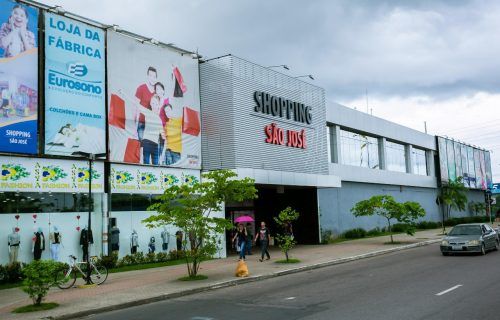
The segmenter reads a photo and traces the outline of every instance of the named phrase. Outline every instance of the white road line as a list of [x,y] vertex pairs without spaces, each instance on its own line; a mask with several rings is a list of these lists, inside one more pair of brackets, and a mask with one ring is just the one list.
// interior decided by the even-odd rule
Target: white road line
[[284,300],[293,300],[296,298],[294,297],[289,297]]
[[459,284],[457,285],[452,287],[436,294],[434,295],[439,296],[440,296],[452,291],[462,286],[463,285]]

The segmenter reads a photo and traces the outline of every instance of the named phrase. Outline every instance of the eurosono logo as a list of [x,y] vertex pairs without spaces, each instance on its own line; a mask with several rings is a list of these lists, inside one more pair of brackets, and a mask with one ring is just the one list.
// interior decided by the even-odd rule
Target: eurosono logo
[[66,74],[49,68],[48,81],[49,85],[55,86],[62,89],[68,89],[84,93],[98,95],[102,94],[103,90],[101,85],[103,81],[94,81],[82,79],[84,77],[88,74],[88,67],[84,63],[80,62],[70,62],[66,64]]

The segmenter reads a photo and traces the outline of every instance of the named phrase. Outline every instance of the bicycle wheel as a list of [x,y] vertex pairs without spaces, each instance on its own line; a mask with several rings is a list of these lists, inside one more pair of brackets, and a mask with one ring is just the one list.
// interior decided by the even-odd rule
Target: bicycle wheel
[[55,277],[55,281],[57,285],[60,289],[67,289],[73,286],[76,281],[76,274],[73,270],[72,268],[68,269],[61,269],[57,271]]
[[90,277],[91,282],[98,285],[102,284],[107,278],[108,274],[108,269],[104,266],[98,266],[92,265],[91,267],[92,269]]

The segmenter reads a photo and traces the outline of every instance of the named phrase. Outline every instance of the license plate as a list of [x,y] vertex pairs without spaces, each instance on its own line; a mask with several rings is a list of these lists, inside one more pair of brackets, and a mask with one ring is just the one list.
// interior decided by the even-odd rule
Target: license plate
[[460,245],[453,245],[452,248],[452,250],[462,250],[462,246]]

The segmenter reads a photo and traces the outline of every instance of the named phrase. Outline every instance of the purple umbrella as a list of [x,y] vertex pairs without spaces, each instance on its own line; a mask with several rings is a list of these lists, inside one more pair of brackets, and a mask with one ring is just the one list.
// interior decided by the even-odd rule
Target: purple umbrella
[[246,222],[252,222],[255,220],[252,217],[248,216],[241,216],[237,218],[236,217],[235,222],[239,223]]

